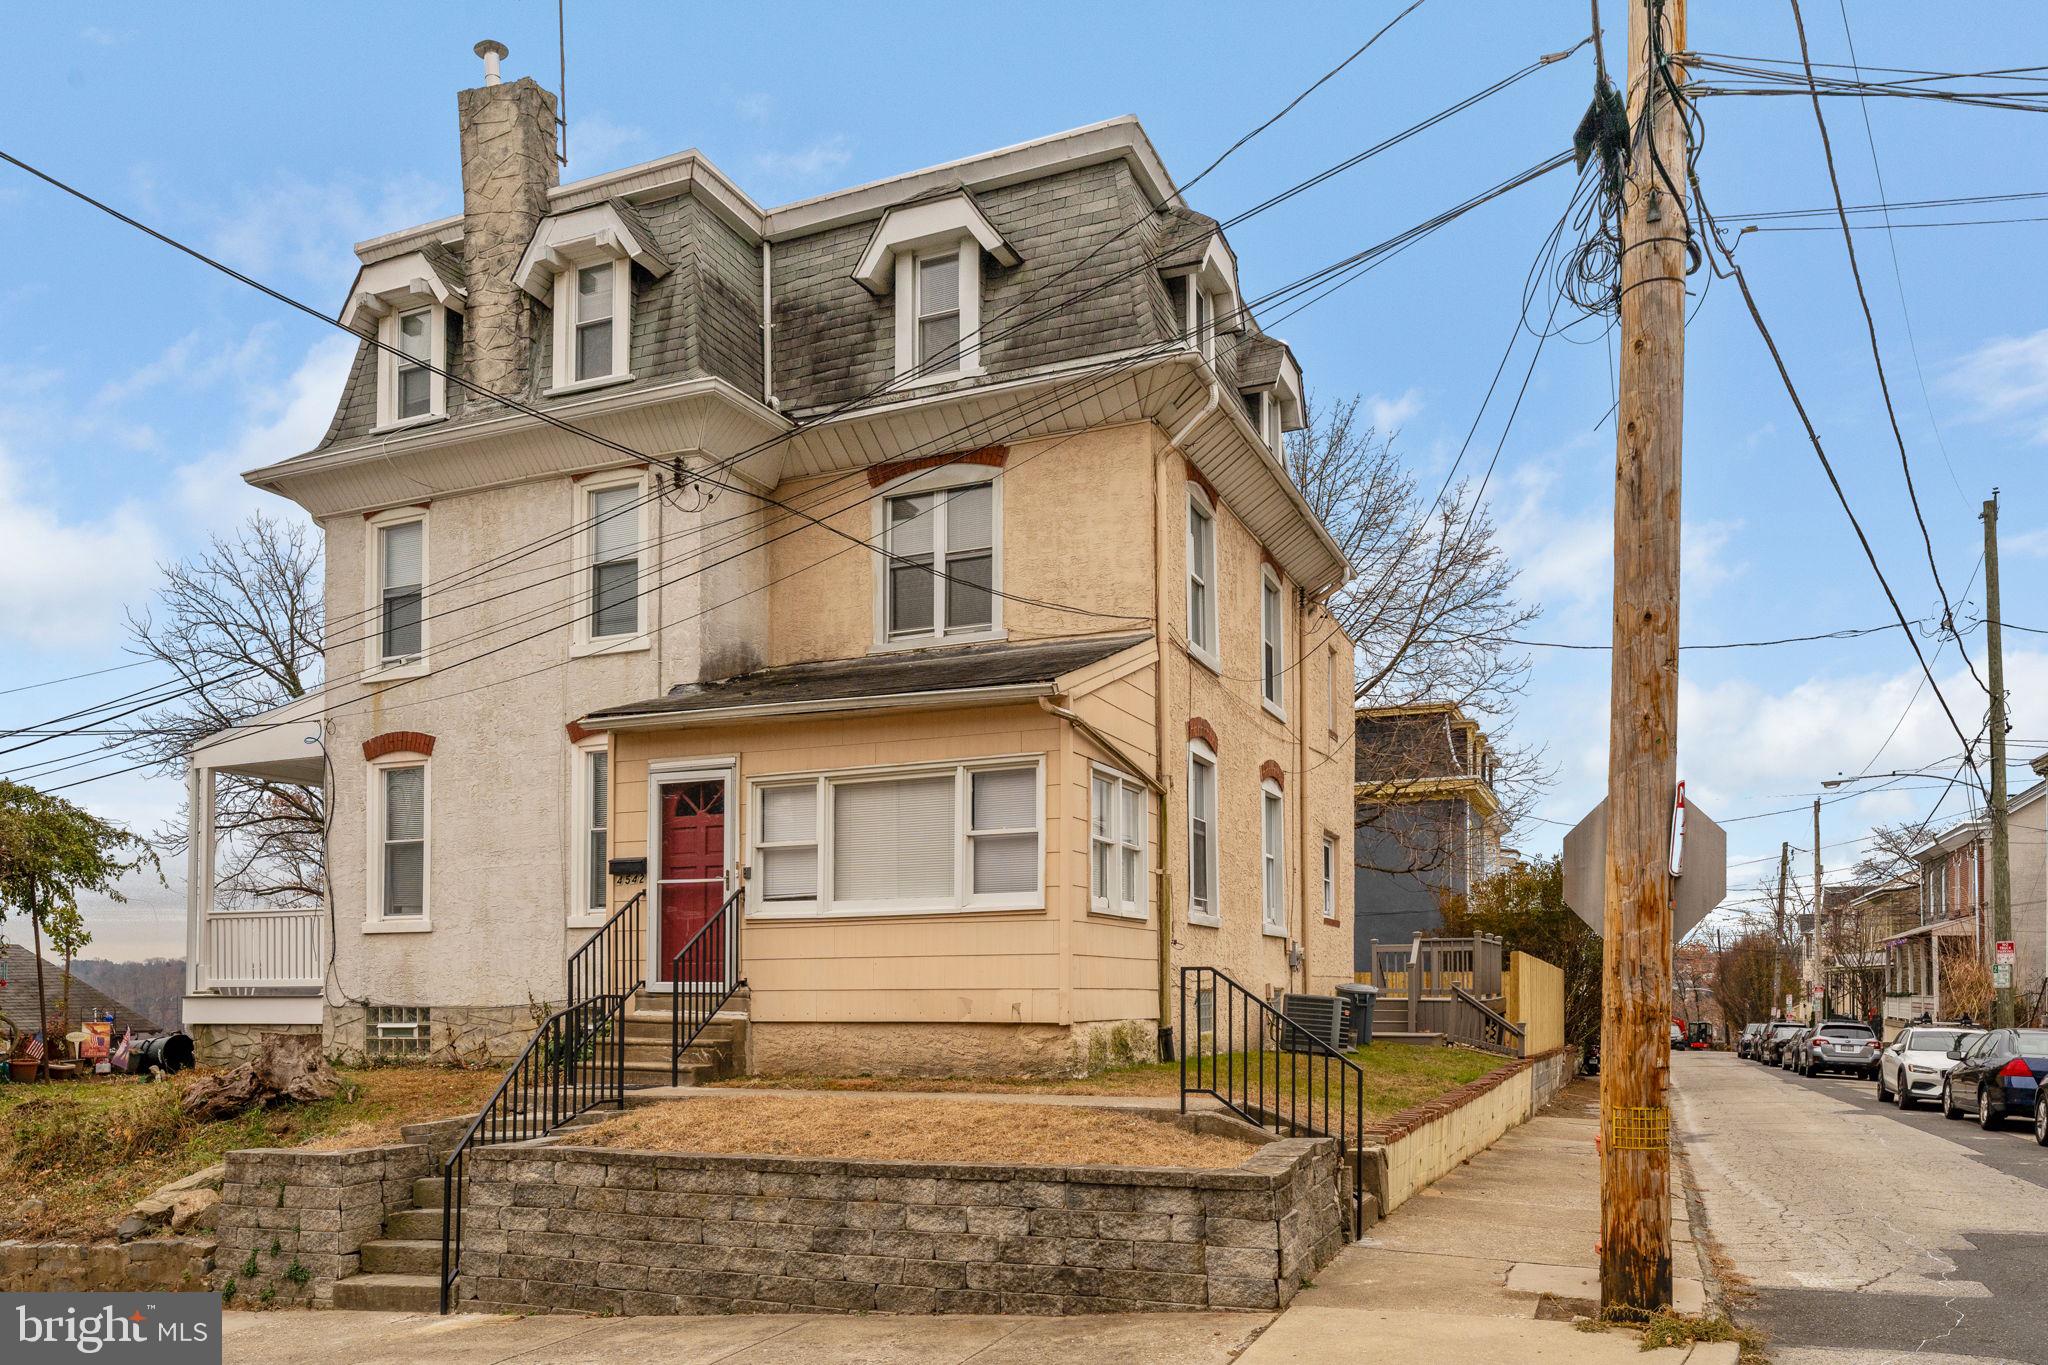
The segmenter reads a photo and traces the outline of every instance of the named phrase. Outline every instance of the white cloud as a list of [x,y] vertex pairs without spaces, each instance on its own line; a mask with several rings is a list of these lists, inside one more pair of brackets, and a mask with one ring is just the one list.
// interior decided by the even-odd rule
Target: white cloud
[[734,102],[734,110],[742,118],[755,123],[766,122],[773,113],[775,105],[773,97],[765,92],[751,92],[737,97]]
[[8,548],[0,557],[0,639],[33,649],[64,649],[106,645],[119,633],[122,607],[148,591],[164,544],[143,507],[132,501],[118,502],[97,516],[72,520],[30,491],[22,464],[0,447],[0,543]]
[[2000,531],[2000,548],[2008,556],[2036,558],[2048,557],[2048,526],[2012,535]]
[[1404,426],[1422,411],[1423,403],[1419,389],[1411,387],[1395,398],[1389,399],[1378,393],[1373,394],[1367,402],[1372,425],[1381,433],[1390,433]]
[[634,159],[623,154],[646,145],[649,135],[640,127],[620,124],[603,113],[578,115],[567,130],[571,163],[565,169],[565,178],[576,178],[620,165]]
[[1495,502],[1501,543],[1518,572],[1517,595],[1570,615],[1607,600],[1611,585],[1612,523],[1605,504],[1569,510],[1554,505],[1564,467],[1558,457],[1547,457],[1525,463],[1495,480],[1505,488]]
[[1996,338],[1981,345],[1953,368],[1948,382],[1973,402],[1979,419],[2014,422],[2032,430],[2034,440],[2048,442],[2048,328],[2027,336]]
[[849,138],[843,134],[836,134],[802,149],[784,152],[767,152],[756,154],[753,159],[755,166],[765,174],[796,180],[809,180],[847,164],[853,155]]
[[1689,596],[1709,592],[1740,573],[1745,565],[1729,557],[1729,548],[1744,524],[1739,518],[1683,524],[1681,535],[1681,566],[1684,590]]
[[244,421],[226,443],[181,466],[175,473],[176,498],[191,519],[205,529],[224,529],[259,509],[275,516],[286,508],[275,496],[250,487],[240,477],[243,471],[305,452],[320,440],[330,423],[356,349],[351,339],[335,335],[313,345],[290,376],[280,383],[267,379],[250,387],[251,399]]
[[448,187],[416,175],[405,175],[377,186],[352,177],[321,183],[294,176],[281,177],[267,184],[236,187],[217,206],[184,206],[211,223],[207,244],[228,264],[260,278],[283,270],[334,294],[309,301],[331,307],[338,302],[357,266],[352,250],[354,242],[428,221],[451,210]]

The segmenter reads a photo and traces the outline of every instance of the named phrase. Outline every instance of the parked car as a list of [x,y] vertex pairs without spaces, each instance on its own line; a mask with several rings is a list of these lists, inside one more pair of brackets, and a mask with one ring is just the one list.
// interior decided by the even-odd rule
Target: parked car
[[1948,1054],[1956,1063],[1944,1078],[1941,1099],[1943,1115],[1953,1119],[1972,1112],[1983,1129],[1997,1128],[2009,1114],[2035,1115],[2043,1076],[2048,1074],[2048,1029],[1997,1029],[1961,1040]]
[[1902,1031],[1880,1054],[1876,1096],[1881,1104],[1891,1099],[1901,1110],[1910,1109],[1919,1099],[1938,1100],[1943,1079],[1956,1063],[1948,1052],[1960,1042],[1977,1035],[1979,1030],[1956,1027],[1913,1026]]
[[1676,1051],[1685,1049],[1687,1045],[1687,1033],[1685,1027],[1675,1020],[1671,1023],[1669,1033],[1671,1050]]
[[1804,1027],[1795,1021],[1780,1021],[1771,1022],[1759,1039],[1753,1054],[1755,1059],[1768,1065],[1780,1065],[1783,1044]]
[[1828,1022],[1816,1026],[1802,1035],[1794,1068],[1804,1076],[1816,1076],[1831,1071],[1849,1072],[1869,1077],[1877,1072],[1879,1043],[1867,1024],[1848,1022]]
[[1744,1058],[1753,1058],[1756,1054],[1756,1048],[1762,1036],[1769,1027],[1766,1023],[1754,1022],[1744,1026],[1737,1040],[1736,1051],[1738,1056]]
[[1801,1024],[1779,1042],[1777,1062],[1781,1069],[1796,1071],[1802,1052],[1806,1048],[1812,1032],[1812,1025]]

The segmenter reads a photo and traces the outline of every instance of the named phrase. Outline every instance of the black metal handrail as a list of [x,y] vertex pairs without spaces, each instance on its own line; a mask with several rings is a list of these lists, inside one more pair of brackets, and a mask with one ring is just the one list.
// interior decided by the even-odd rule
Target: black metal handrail
[[678,1084],[682,1057],[745,980],[738,973],[738,917],[745,886],[733,891],[719,907],[670,958],[667,984],[671,992],[671,1086]]
[[632,994],[644,980],[647,893],[638,892],[608,918],[568,959],[566,971],[567,994],[564,1002],[571,1005],[603,996]]
[[541,1025],[443,1165],[440,1312],[450,1312],[455,1282],[460,1273],[467,1157],[473,1148],[536,1139],[601,1103],[624,1108],[624,1031],[621,1019],[631,992],[596,996],[558,1009]]
[[[1180,1108],[1185,1114],[1189,1095],[1208,1095],[1249,1123],[1287,1136],[1333,1136],[1352,1163],[1352,1234],[1363,1234],[1364,1132],[1364,1074],[1358,1064],[1214,967],[1186,966],[1180,970]],[[1202,1028],[1202,996],[1209,997],[1208,1028]],[[1195,1001],[1195,1031],[1189,1031],[1191,993]]]

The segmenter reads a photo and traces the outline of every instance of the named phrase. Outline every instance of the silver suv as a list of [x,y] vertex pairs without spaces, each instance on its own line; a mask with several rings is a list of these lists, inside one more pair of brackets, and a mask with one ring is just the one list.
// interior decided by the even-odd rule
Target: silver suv
[[1847,1072],[1869,1077],[1877,1073],[1879,1049],[1877,1040],[1869,1026],[1859,1023],[1822,1023],[1804,1037],[1794,1062],[1795,1069],[1804,1075],[1815,1076],[1831,1070]]

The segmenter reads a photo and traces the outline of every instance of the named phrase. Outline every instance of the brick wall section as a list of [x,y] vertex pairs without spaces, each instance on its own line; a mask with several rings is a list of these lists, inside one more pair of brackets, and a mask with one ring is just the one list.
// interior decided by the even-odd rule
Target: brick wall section
[[216,1243],[212,1238],[149,1238],[126,1243],[82,1244],[0,1241],[0,1293],[48,1292],[202,1292],[210,1288]]
[[[254,1149],[229,1152],[216,1225],[215,1289],[234,1277],[238,1302],[256,1302],[269,1289],[276,1305],[331,1305],[335,1281],[358,1273],[362,1243],[381,1237],[386,1213],[412,1206],[412,1181],[430,1172],[424,1147],[397,1144],[352,1150]],[[247,1271],[253,1257],[257,1271]]]
[[1015,1167],[632,1152],[590,1147],[486,1148],[471,1157],[460,1294],[466,1306],[489,1309],[657,1314],[817,1311],[925,1313],[1063,1313],[1281,1307],[1338,1248],[1342,1240],[1336,1144],[1327,1138],[1271,1142],[1240,1166],[1224,1170]]

